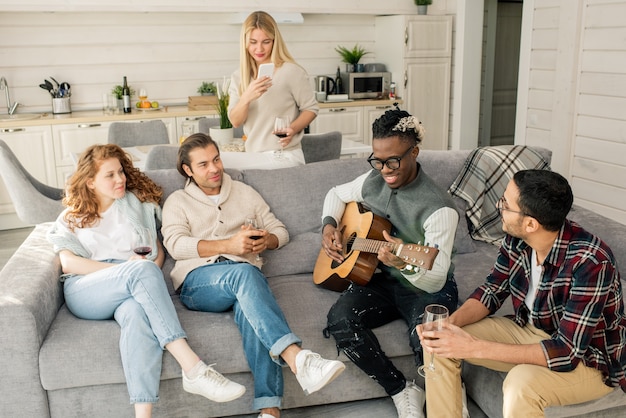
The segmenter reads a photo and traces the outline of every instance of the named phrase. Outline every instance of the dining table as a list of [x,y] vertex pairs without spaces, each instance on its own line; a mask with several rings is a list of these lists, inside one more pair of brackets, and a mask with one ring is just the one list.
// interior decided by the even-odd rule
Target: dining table
[[[239,145],[236,143],[220,146],[220,156],[225,167],[237,169],[271,169],[291,167],[296,166],[300,164],[287,158],[278,158],[273,151],[265,152],[245,152],[242,145]],[[342,139],[341,158],[348,158],[361,157],[365,156],[371,152],[371,146],[366,144],[348,139]],[[144,169],[147,156],[153,145],[142,145],[144,146],[126,147],[123,149],[132,156],[134,166],[142,170]],[[170,145],[176,147],[179,145]],[[75,156],[77,161],[78,156]]]

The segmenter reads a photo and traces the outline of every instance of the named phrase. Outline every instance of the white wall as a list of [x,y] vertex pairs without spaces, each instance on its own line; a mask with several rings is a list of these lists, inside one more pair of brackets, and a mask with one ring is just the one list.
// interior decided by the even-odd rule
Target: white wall
[[520,62],[520,76],[516,143],[544,146],[553,150],[552,168],[567,177],[571,182],[577,204],[626,224],[626,145],[626,20],[626,0],[527,0],[524,4],[524,18],[526,22],[522,55],[526,55]]
[[[37,86],[51,76],[60,82],[67,81],[72,85],[72,108],[76,110],[100,108],[102,101],[100,96],[122,82],[122,77],[126,75],[133,89],[146,88],[150,97],[164,104],[186,103],[189,95],[197,95],[196,90],[202,80],[214,80],[231,74],[238,65],[240,24],[228,24],[231,15],[223,13],[98,13],[86,12],[74,13],[58,12],[52,13],[0,13],[0,75],[8,80],[12,99],[23,103],[19,111],[51,111],[50,94]],[[302,25],[279,25],[291,52],[299,63],[305,67],[311,76],[319,74],[334,74],[338,65],[343,65],[334,49],[337,45],[353,46],[357,42],[367,50],[374,51],[374,15],[307,14]],[[0,93],[0,112],[7,112],[4,98]],[[364,63],[376,61],[371,53],[363,58]]]

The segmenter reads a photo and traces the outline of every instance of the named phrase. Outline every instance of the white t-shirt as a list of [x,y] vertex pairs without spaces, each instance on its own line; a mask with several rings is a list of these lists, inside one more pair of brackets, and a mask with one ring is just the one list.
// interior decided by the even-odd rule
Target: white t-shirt
[[535,250],[533,248],[531,258],[532,262],[531,269],[531,280],[529,284],[529,289],[527,294],[525,298],[525,303],[528,308],[532,311],[532,309],[536,295],[539,281],[540,282],[543,271],[543,266],[537,262],[537,255]]
[[96,260],[105,260],[112,259],[127,260],[134,254],[132,250],[134,238],[134,227],[124,215],[119,210],[116,205],[112,205],[109,209],[101,214],[100,222],[92,227],[86,228],[75,228],[74,232],[81,243],[92,255],[91,259]]

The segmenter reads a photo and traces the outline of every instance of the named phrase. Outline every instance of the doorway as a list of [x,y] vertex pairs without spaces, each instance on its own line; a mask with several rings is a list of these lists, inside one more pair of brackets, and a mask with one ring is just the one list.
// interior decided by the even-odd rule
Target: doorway
[[483,83],[481,97],[481,114],[479,130],[479,146],[514,144],[517,92],[523,0],[485,0],[485,26],[483,46]]

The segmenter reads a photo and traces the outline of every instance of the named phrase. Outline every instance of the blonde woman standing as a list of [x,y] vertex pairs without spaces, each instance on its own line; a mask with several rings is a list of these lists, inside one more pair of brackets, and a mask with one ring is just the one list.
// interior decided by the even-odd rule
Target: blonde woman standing
[[[281,149],[283,158],[295,164],[305,164],[300,144],[304,130],[316,117],[319,109],[307,72],[294,61],[285,44],[275,21],[267,12],[257,11],[249,15],[243,24],[240,41],[240,69],[233,73],[230,88],[229,118],[235,127],[243,125],[247,139],[245,147],[247,152],[273,152]],[[275,133],[274,122],[277,117],[288,117],[289,125],[284,131],[287,135],[279,140]],[[259,66],[268,63],[274,63],[274,71],[271,77],[267,76],[257,77]]]

